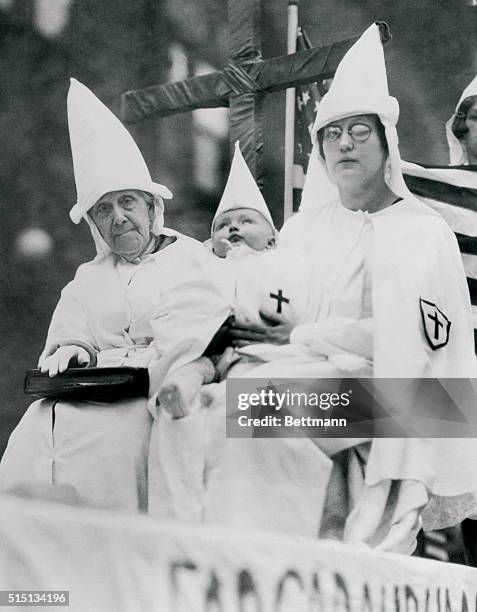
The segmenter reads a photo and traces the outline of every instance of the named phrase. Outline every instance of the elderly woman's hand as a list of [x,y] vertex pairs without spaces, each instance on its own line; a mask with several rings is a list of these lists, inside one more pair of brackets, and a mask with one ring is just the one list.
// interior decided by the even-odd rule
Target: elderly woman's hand
[[290,336],[293,326],[289,323],[284,321],[274,313],[264,311],[260,311],[260,316],[264,323],[263,325],[259,324],[241,324],[234,322],[230,327],[229,334],[232,338],[232,345],[235,347],[242,347],[250,344],[265,343],[279,345],[288,344],[290,341]]
[[50,377],[53,377],[69,368],[71,362],[74,361],[74,365],[80,367],[86,365],[90,362],[90,357],[87,351],[81,347],[73,345],[60,346],[52,355],[42,357],[38,365],[42,372],[44,373],[48,372]]

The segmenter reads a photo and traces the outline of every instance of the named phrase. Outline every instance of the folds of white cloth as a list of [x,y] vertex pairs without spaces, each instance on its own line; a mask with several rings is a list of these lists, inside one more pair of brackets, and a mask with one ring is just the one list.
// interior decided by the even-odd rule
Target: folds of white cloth
[[67,486],[74,494],[80,503],[94,507],[136,512],[147,511],[147,462],[152,419],[147,409],[147,401],[144,397],[111,403],[38,400],[31,405],[12,434],[0,464],[0,491],[7,492],[20,488],[34,492],[38,486],[56,489]]
[[147,368],[151,360],[155,353],[153,343],[141,345],[131,343],[131,345],[103,350],[98,353],[98,367],[118,367],[122,366],[142,368]]
[[149,477],[149,511],[162,517],[226,526],[256,529],[300,535],[317,536],[325,495],[322,484],[327,481],[331,468],[331,460],[308,439],[245,439],[225,438],[225,382],[207,386],[209,405],[181,419],[174,420],[165,411],[161,411],[153,429]]
[[[365,461],[357,462],[352,477],[350,465],[346,467],[348,478],[333,479],[334,459],[343,451],[370,447],[367,439],[269,438],[226,438],[226,382],[204,386],[190,414],[183,419],[172,419],[167,413],[159,411],[152,433],[149,479],[149,511],[161,517],[241,528],[259,529],[312,537],[335,537],[403,553],[412,553],[419,524],[419,511],[427,501],[427,489],[433,477],[432,471],[425,461],[410,470],[411,462],[388,458],[380,471],[381,453],[385,452],[387,440],[378,441],[378,448],[365,454]],[[299,376],[303,378],[336,378],[348,375],[324,357],[320,360],[304,346],[272,347],[268,356],[275,356],[274,362],[243,362],[234,367],[229,376],[236,378],[266,378]],[[243,354],[265,357],[264,347],[250,347]],[[395,449],[402,455],[413,442],[401,439]],[[371,375],[371,368],[360,363],[360,375]],[[370,482],[366,481],[367,464],[371,461]],[[338,531],[333,526],[337,521],[341,525]],[[336,516],[335,509],[339,513],[345,512],[346,516]],[[327,529],[326,520],[333,524]]]
[[[467,278],[473,280],[477,279],[477,256],[472,248],[473,238],[477,233],[477,212],[475,207],[477,184],[477,172],[473,169],[467,169],[463,166],[458,167],[426,168],[414,163],[403,161],[403,170],[410,187],[421,200],[440,214],[456,234],[460,234],[462,260]],[[477,306],[472,303],[472,313],[474,328],[477,328]]]
[[368,544],[377,550],[410,554],[414,551],[416,544],[416,537],[421,526],[420,517],[420,510],[426,505],[428,498],[426,488],[423,483],[415,480],[393,480],[387,479],[371,487],[365,486],[355,506],[348,517],[345,526],[343,537],[343,542]]
[[336,542],[321,542],[289,536],[193,525],[170,521],[162,522],[146,517],[107,512],[9,496],[0,496],[0,569],[3,589],[23,591],[26,587],[70,591],[69,611],[129,612],[136,610],[198,610],[198,602],[207,601],[208,609],[273,611],[324,610],[442,610],[471,610],[475,595],[475,569],[458,565],[380,553]]
[[[467,473],[451,474],[459,453],[471,459],[477,451],[476,441],[415,438],[376,438],[372,440],[312,438],[235,439],[226,437],[226,382],[204,386],[193,403],[191,414],[182,419],[173,419],[159,410],[153,429],[150,458],[149,487],[150,511],[163,517],[196,522],[288,532],[313,537],[331,537],[380,549],[408,554],[414,549],[417,532],[421,526],[431,529],[454,525],[477,511],[476,497]],[[266,379],[285,378],[337,379],[351,376],[372,377],[372,369],[367,361],[358,359],[353,367],[340,368],[331,358],[320,357],[304,345],[271,346],[267,345],[251,345],[240,350],[243,360],[232,368],[229,377]],[[336,465],[344,460],[339,477],[335,479]],[[448,461],[447,474],[442,467]]]
[[[55,489],[68,488],[80,503],[94,507],[137,512],[147,512],[147,466],[152,418],[148,411],[146,398],[134,398],[108,403],[84,401],[38,400],[32,403],[11,435],[0,464],[0,491],[5,492],[18,489],[34,492],[39,487]],[[145,342],[137,345],[131,342],[125,346],[103,350],[98,353],[98,367],[146,367],[151,358],[153,347]]]
[[423,525],[426,530],[439,529],[458,524],[467,518],[477,519],[477,475],[474,467],[477,462],[477,440],[473,438],[436,438],[431,440],[434,461],[435,481],[431,491],[430,499],[423,513]]

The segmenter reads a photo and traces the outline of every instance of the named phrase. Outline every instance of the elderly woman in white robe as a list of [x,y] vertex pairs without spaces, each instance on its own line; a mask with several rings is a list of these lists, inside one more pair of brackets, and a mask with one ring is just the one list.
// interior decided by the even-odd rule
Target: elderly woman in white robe
[[[153,333],[150,322],[161,300],[172,291],[178,279],[190,279],[190,300],[198,299],[197,308],[193,303],[189,317],[196,322],[210,317],[211,313],[200,306],[210,304],[217,297],[212,283],[208,281],[209,258],[197,241],[163,227],[163,198],[173,197],[167,188],[153,182],[140,152],[130,135],[114,115],[83,85],[72,79],[68,99],[68,117],[78,199],[70,214],[72,221],[78,223],[83,217],[90,227],[97,251],[94,260],[79,266],[74,279],[63,290],[51,322],[45,348],[39,360],[41,370],[53,377],[73,364],[83,365],[147,367],[154,353]],[[152,419],[147,408],[147,398],[141,397],[112,403],[40,400],[32,404],[11,436],[0,466],[0,487],[2,491],[25,489],[33,492],[52,487],[67,488],[78,501],[87,505],[134,512],[147,510],[147,462]]]
[[[344,354],[361,360],[363,375],[379,378],[474,377],[476,372],[468,291],[455,237],[442,219],[412,196],[403,182],[396,129],[398,102],[389,96],[382,48],[377,25],[371,26],[342,60],[330,89],[320,104],[312,135],[315,143],[300,211],[281,231],[279,246],[302,246],[309,255],[315,280],[311,287],[309,315],[296,327],[276,321],[276,325],[237,325],[230,331],[238,347],[253,344],[246,351],[270,362],[245,372],[244,377],[347,377],[346,368],[341,367],[335,356]],[[436,490],[434,445],[422,440],[385,439],[345,441],[342,451],[324,448],[333,462],[320,449],[321,441],[301,440],[228,439],[217,445],[218,414],[204,430],[205,442],[180,453],[205,453],[204,463],[196,462],[196,471],[189,480],[192,502],[187,503],[187,487],[175,497],[165,484],[160,514],[239,527],[249,527],[364,542],[385,550],[411,552],[419,523],[418,518],[430,492],[449,497],[473,490],[465,473],[460,479],[439,478]],[[445,517],[434,508],[436,522],[457,522],[464,516]],[[475,511],[474,501],[464,511]],[[177,424],[178,432],[187,426]]]

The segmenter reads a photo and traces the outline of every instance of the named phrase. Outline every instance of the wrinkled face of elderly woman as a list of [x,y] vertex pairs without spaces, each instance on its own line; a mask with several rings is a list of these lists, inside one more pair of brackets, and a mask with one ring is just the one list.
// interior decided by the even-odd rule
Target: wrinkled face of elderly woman
[[319,135],[320,149],[325,160],[328,173],[337,185],[350,188],[363,186],[377,180],[384,181],[384,172],[387,155],[387,146],[383,127],[376,115],[357,115],[331,122],[321,130]]
[[[154,205],[152,196],[137,190],[123,190],[106,193],[102,196],[89,211],[89,216],[94,222],[103,238],[113,252],[128,260],[132,260],[140,256],[146,249],[151,239],[151,231],[154,215]],[[145,200],[150,197],[150,202]]]

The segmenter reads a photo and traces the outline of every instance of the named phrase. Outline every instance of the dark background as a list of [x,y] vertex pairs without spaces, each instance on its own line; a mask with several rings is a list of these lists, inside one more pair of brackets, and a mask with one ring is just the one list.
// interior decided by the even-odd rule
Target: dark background
[[[66,120],[66,94],[70,75],[87,84],[113,111],[118,112],[121,92],[224,66],[227,56],[227,13],[225,0],[45,0],[0,0],[0,138],[1,276],[0,319],[2,327],[0,351],[0,380],[2,393],[0,433],[0,451],[28,403],[22,392],[24,370],[35,365],[41,351],[51,314],[62,287],[72,278],[78,265],[95,255],[88,228],[71,224],[67,213],[76,199]],[[448,163],[444,127],[462,91],[475,74],[477,8],[467,0],[301,0],[300,19],[315,46],[359,35],[374,20],[386,20],[394,38],[385,48],[390,90],[402,104],[399,128],[403,158],[435,164]],[[207,118],[193,118],[191,114],[154,121],[132,129],[155,178],[169,186],[176,197],[167,205],[166,224],[201,239],[207,238],[209,225],[228,171],[226,123],[221,111],[208,111]],[[284,93],[268,95],[265,105],[265,196],[279,225],[282,221],[283,171]],[[286,0],[262,0],[263,57],[286,53]],[[27,249],[21,245],[22,232],[34,226],[46,231],[52,242],[49,252],[27,240]],[[55,30],[51,28],[63,13]],[[50,13],[41,13],[49,5]]]

